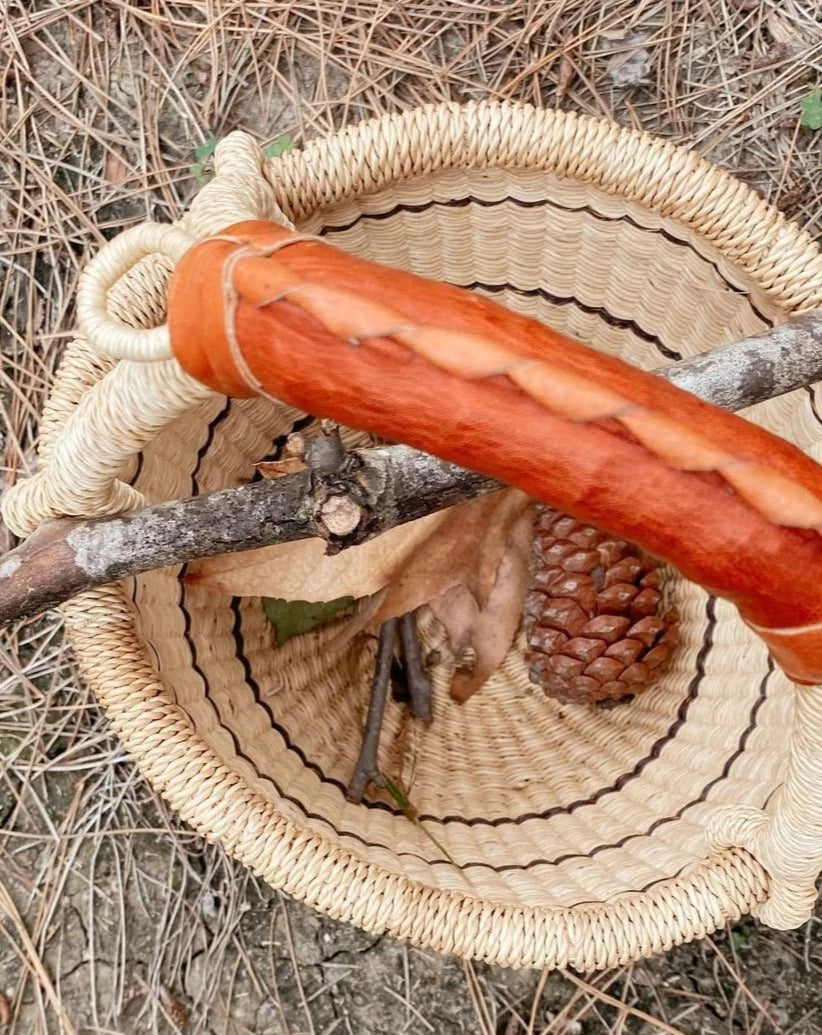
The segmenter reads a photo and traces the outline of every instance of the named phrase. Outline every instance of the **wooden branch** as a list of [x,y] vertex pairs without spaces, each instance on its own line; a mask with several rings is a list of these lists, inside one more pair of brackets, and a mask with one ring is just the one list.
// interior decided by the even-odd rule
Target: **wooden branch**
[[378,762],[378,753],[386,705],[391,683],[390,674],[398,622],[397,618],[390,618],[383,623],[380,629],[377,655],[364,733],[359,756],[346,792],[347,800],[360,804],[370,782],[385,787],[385,782],[379,771]]
[[62,519],[44,525],[0,561],[0,626],[40,613],[93,586],[104,585],[125,576],[210,556],[318,536],[328,541],[330,553],[360,543],[393,527],[501,487],[497,482],[404,446],[394,446],[347,453],[340,468],[329,475],[309,469],[277,478],[139,509],[119,516],[84,520]]
[[822,380],[822,310],[813,310],[761,334],[711,351],[683,362],[677,363],[656,372],[678,387],[724,409],[736,411]]
[[[355,452],[276,479],[148,507],[119,516],[96,519],[63,519],[46,524],[0,561],[0,626],[38,614],[85,590],[130,575],[215,555],[316,536],[326,539],[331,553],[364,541],[392,527],[500,488],[500,483],[401,445]],[[739,409],[822,379],[822,311],[814,311],[764,334],[658,370],[658,375],[708,401],[728,409]]]

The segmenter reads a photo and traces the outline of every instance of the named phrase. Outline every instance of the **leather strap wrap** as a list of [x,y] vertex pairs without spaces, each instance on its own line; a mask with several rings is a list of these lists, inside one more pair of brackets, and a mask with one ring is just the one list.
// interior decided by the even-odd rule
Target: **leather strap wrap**
[[736,604],[744,620],[763,637],[786,672],[798,682],[822,682],[822,468],[789,443],[617,359],[598,352],[463,289],[373,264],[269,222],[240,223],[188,250],[175,269],[169,296],[169,326],[173,351],[186,371],[216,391],[239,396],[263,395],[415,447],[513,484],[541,501],[632,542],[678,568],[688,578]]

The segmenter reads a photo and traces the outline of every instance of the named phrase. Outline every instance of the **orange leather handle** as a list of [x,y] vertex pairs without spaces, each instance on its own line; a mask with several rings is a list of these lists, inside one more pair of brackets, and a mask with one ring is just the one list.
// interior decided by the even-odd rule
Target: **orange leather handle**
[[304,410],[399,441],[515,485],[540,500],[643,547],[710,591],[735,603],[744,619],[765,639],[776,659],[797,682],[822,683],[822,468],[793,445],[666,382],[464,290],[377,265],[269,223],[247,221],[187,251],[175,270],[169,297],[169,326],[174,353],[186,371],[218,391],[235,396],[269,395]]

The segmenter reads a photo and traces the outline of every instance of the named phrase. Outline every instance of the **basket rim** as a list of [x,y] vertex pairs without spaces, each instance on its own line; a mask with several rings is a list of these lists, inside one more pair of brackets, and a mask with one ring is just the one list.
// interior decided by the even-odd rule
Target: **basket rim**
[[[152,671],[121,588],[109,587],[84,594],[65,606],[69,635],[83,673],[141,772],[195,830],[231,853],[269,883],[333,917],[428,948],[513,967],[572,967],[586,971],[622,964],[706,934],[748,912],[767,898],[770,880],[760,864],[748,851],[730,848],[708,855],[692,869],[615,900],[567,907],[516,907],[430,887],[396,874],[285,818],[274,805],[249,789],[191,729]],[[283,211],[296,221],[349,197],[378,191],[392,183],[448,168],[477,169],[495,167],[549,170],[641,204],[690,228],[751,277],[787,312],[822,303],[822,254],[811,238],[740,181],[676,145],[593,118],[505,103],[477,102],[464,106],[448,103],[369,120],[282,156],[263,167]]]
[[[458,168],[476,170],[489,167],[549,171],[561,178],[580,181],[642,206],[695,232],[738,268],[743,269],[787,314],[822,306],[822,246],[750,186],[686,148],[643,131],[622,127],[608,120],[561,110],[537,108],[523,102],[482,101],[428,104],[403,113],[373,117],[265,161],[262,171],[272,188],[277,206],[295,223],[352,197],[375,193],[395,183],[431,173]],[[230,146],[231,134],[217,149]]]

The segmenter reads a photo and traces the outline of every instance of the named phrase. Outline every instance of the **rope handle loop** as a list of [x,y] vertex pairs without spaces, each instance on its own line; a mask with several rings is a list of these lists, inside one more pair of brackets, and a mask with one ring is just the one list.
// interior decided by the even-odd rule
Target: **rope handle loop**
[[214,228],[245,219],[272,219],[284,225],[291,225],[274,200],[274,191],[265,174],[268,164],[253,137],[241,132],[233,132],[221,141],[215,152],[215,178],[203,188],[180,223],[172,225],[148,221],[127,229],[105,245],[87,266],[80,278],[77,294],[77,315],[80,332],[98,353],[116,360],[147,362],[169,359],[173,356],[167,324],[163,323],[149,328],[135,328],[112,316],[108,302],[109,291],[141,260],[152,255],[167,260],[172,268],[197,240],[214,232]]
[[114,359],[147,362],[168,359],[172,354],[168,328],[166,323],[150,328],[136,328],[111,317],[108,307],[108,293],[120,279],[142,259],[151,255],[161,255],[174,265],[195,242],[194,238],[177,226],[147,222],[127,229],[107,244],[89,263],[80,278],[77,294],[77,314],[80,331],[97,351]]

